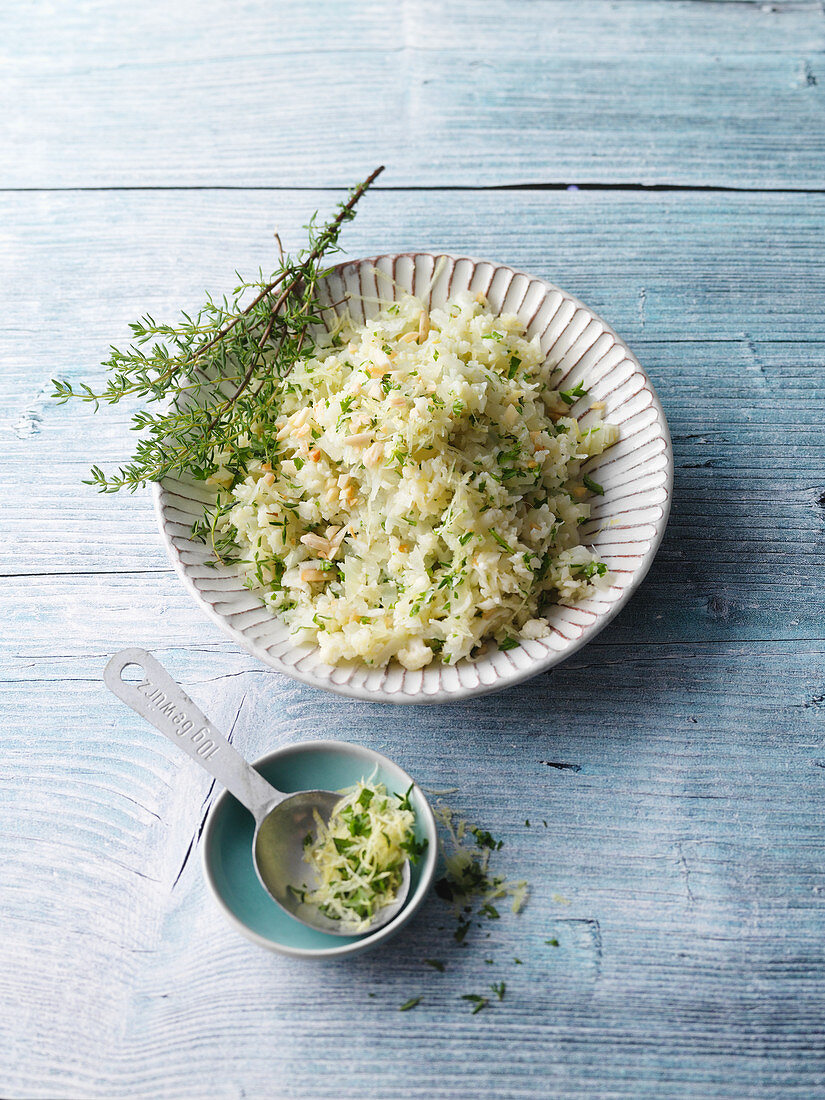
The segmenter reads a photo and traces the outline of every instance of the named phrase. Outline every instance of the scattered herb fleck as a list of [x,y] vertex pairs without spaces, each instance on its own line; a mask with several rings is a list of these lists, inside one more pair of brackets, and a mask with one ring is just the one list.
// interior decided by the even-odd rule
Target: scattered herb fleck
[[573,405],[576,400],[587,395],[588,391],[580,383],[568,391],[559,391],[559,395],[564,402],[568,405]]
[[589,475],[585,474],[583,478],[583,484],[593,493],[599,495],[604,495],[604,488],[592,479]]
[[478,994],[467,994],[462,995],[462,999],[472,1003],[474,1006],[471,1014],[474,1015],[481,1011],[489,1005],[489,999]]

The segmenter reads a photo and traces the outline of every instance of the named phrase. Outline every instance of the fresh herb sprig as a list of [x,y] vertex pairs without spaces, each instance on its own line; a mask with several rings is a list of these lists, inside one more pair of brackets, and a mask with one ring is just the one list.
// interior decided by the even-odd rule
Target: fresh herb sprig
[[315,214],[307,226],[309,246],[292,257],[281,252],[279,267],[271,276],[240,282],[230,295],[218,301],[210,296],[194,316],[184,312],[175,324],[158,323],[148,314],[130,326],[133,341],[124,352],[114,346],[104,365],[109,372],[105,387],[99,392],[82,383],[76,386],[66,380],[53,380],[53,397],[61,404],[74,397],[98,407],[132,399],[163,406],[159,411],[142,408],[132,416],[132,428],[142,433],[131,460],[112,475],[94,465],[88,482],[107,494],[127,487],[131,492],[149,482],[185,472],[203,481],[217,470],[216,453],[223,452],[225,467],[240,470],[252,457],[266,458],[268,443],[263,428],[275,418],[283,381],[298,360],[311,354],[310,326],[321,323],[323,307],[318,298],[318,283],[329,271],[320,261],[340,251],[338,240],[342,227],[354,217],[356,204],[383,170],[380,166],[341,203],[335,216],[323,226],[317,226]]

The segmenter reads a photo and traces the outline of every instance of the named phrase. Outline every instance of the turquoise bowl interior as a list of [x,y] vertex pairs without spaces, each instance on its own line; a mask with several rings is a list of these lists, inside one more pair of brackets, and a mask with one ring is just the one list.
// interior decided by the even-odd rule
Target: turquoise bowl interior
[[[437,830],[431,808],[419,786],[413,785],[411,800],[416,816],[416,839],[429,841],[425,855],[411,869],[411,882],[407,903],[390,923],[375,932],[353,937],[334,936],[309,928],[285,913],[264,890],[256,875],[252,855],[254,821],[251,814],[226,790],[217,798],[208,816],[202,847],[202,859],[206,881],[226,917],[243,934],[263,947],[293,956],[320,959],[350,956],[365,951],[395,934],[417,912],[433,881],[437,857]],[[312,789],[340,790],[372,775],[392,792],[404,793],[414,781],[406,772],[380,753],[346,742],[318,741],[285,746],[257,760],[254,765],[277,789],[287,793]]]

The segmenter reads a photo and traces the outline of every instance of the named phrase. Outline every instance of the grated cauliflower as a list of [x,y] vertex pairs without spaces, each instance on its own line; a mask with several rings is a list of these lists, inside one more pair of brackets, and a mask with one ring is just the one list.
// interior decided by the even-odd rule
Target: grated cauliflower
[[619,431],[591,412],[580,425],[569,407],[587,392],[579,386],[559,393],[536,338],[528,340],[516,315],[494,315],[482,299],[463,292],[441,309],[428,310],[413,296],[402,297],[361,326],[344,317],[289,374],[273,424],[260,428],[266,458],[252,457],[239,474],[220,453],[212,481],[223,488],[214,531],[234,545],[248,584],[286,621],[295,641],[318,644],[323,660],[332,665],[355,660],[378,667],[395,658],[407,669],[420,669],[438,656],[449,664],[469,655],[487,639],[506,648],[549,631],[539,612],[546,602],[573,603],[612,583],[606,567],[579,540],[579,526],[591,513],[587,498],[601,487],[581,477],[581,464],[613,444]]

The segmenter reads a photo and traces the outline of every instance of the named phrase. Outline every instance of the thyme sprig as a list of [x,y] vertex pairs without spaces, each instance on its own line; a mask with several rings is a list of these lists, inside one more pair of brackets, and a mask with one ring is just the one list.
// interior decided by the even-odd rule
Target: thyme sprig
[[330,270],[320,262],[341,250],[338,241],[342,227],[355,216],[355,205],[383,170],[381,166],[351,192],[330,221],[319,227],[314,214],[307,226],[309,246],[292,257],[281,252],[279,265],[273,274],[239,282],[230,295],[217,300],[209,296],[195,315],[184,312],[175,324],[160,323],[148,314],[130,326],[133,342],[123,351],[115,347],[103,365],[108,373],[106,385],[99,393],[86,384],[53,379],[53,397],[61,404],[74,397],[98,407],[130,399],[163,406],[157,411],[143,407],[132,415],[132,428],[142,433],[131,460],[112,475],[93,465],[88,483],[103,492],[130,491],[173,474],[185,473],[203,481],[217,470],[216,453],[221,452],[224,467],[238,472],[253,458],[267,459],[276,444],[264,429],[275,417],[284,381],[297,360],[312,354],[311,326],[321,324],[323,307],[318,298],[318,284]]

